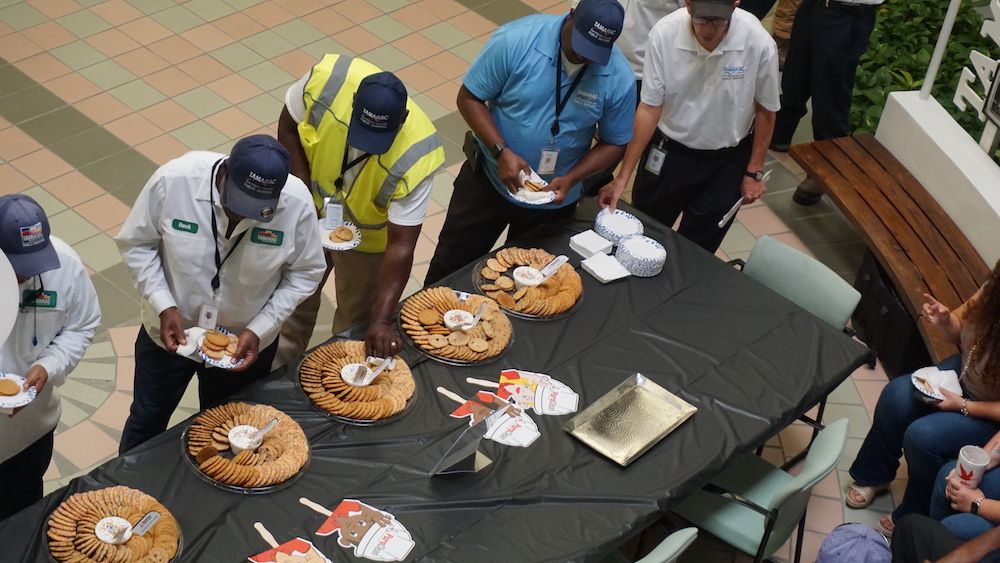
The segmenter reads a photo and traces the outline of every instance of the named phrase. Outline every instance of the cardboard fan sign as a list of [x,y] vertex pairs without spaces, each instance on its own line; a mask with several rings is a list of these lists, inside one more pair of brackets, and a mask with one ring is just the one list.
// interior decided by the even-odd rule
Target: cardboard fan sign
[[271,545],[271,549],[248,558],[253,563],[333,563],[324,555],[309,541],[298,537],[279,545],[272,534],[258,521],[254,526],[268,544]]
[[496,395],[525,409],[533,409],[537,415],[561,415],[570,414],[577,411],[580,396],[567,385],[544,374],[514,369],[501,370],[498,383],[469,377],[465,381],[479,386],[497,389]]
[[471,399],[467,400],[443,387],[437,387],[438,392],[461,404],[449,415],[455,418],[469,418],[470,428],[482,422],[486,425],[486,438],[505,445],[519,447],[528,447],[541,436],[536,424],[525,411],[490,392],[480,391]]
[[315,534],[321,536],[338,535],[338,545],[346,549],[353,549],[353,556],[376,561],[403,561],[411,551],[415,545],[408,530],[391,514],[354,499],[344,499],[331,511],[305,498],[299,498],[300,503],[328,517]]

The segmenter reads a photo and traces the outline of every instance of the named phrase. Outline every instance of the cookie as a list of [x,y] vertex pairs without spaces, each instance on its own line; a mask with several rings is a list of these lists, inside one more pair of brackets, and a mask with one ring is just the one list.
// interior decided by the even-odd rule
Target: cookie
[[487,280],[492,281],[496,280],[500,275],[499,273],[493,270],[488,267],[484,267],[480,272],[480,274],[483,278]]
[[456,347],[465,345],[469,343],[470,339],[469,335],[468,335],[463,332],[457,331],[450,334],[447,338],[448,343]]
[[428,339],[427,346],[432,349],[436,349],[441,348],[449,344],[449,339],[442,335],[431,335]]
[[332,230],[329,237],[332,242],[338,243],[351,242],[354,238],[354,234],[353,230],[346,226],[341,226]]
[[496,281],[496,286],[501,290],[508,291],[514,289],[515,285],[514,280],[509,277],[505,276],[500,276]]
[[418,319],[419,323],[425,326],[429,326],[439,324],[442,322],[442,315],[435,310],[431,309],[423,309],[418,315]]
[[16,395],[20,393],[22,389],[20,385],[16,381],[9,379],[3,378],[5,379],[0,379],[0,396],[12,396]]
[[492,270],[499,273],[506,272],[509,268],[502,265],[500,261],[496,258],[491,258],[487,260],[487,267]]
[[478,353],[487,351],[489,349],[489,345],[487,341],[483,339],[479,338],[473,338],[468,341],[468,347],[473,351]]
[[229,344],[229,336],[217,331],[212,330],[205,333],[204,343],[210,346],[214,349],[225,349]]

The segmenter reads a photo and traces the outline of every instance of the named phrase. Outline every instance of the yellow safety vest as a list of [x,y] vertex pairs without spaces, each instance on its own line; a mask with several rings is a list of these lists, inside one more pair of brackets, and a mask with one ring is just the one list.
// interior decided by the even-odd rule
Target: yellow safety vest
[[354,96],[360,83],[365,77],[382,71],[378,67],[362,59],[344,55],[327,54],[312,70],[303,94],[306,118],[298,126],[299,136],[311,169],[311,190],[317,207],[322,208],[324,198],[331,197],[344,205],[345,217],[361,228],[362,241],[356,250],[371,253],[385,252],[387,242],[388,205],[394,199],[404,197],[438,170],[445,161],[444,150],[434,125],[428,117],[411,99],[407,100],[408,115],[389,150],[384,154],[370,156],[352,184],[337,190],[333,182],[340,176]]

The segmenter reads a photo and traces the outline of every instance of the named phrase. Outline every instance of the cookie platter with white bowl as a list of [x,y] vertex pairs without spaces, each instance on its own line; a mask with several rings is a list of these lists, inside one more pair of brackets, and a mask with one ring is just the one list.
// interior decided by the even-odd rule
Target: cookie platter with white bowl
[[[402,304],[399,315],[400,328],[415,348],[427,357],[443,363],[460,366],[484,364],[497,360],[509,349],[513,341],[513,330],[509,320],[494,300],[481,295],[471,294],[441,286],[422,290],[407,298]],[[475,317],[481,306],[482,314],[477,322]]]
[[512,316],[528,320],[552,320],[562,318],[573,312],[582,300],[583,285],[580,275],[568,261],[559,265],[551,276],[545,279],[541,271],[557,257],[543,249],[533,248],[506,247],[498,250],[476,264],[472,272],[472,281],[480,292],[495,301],[506,312]]
[[[342,340],[320,346],[310,352],[302,361],[297,370],[299,384],[304,393],[315,407],[339,422],[361,426],[369,426],[390,423],[401,417],[412,405],[415,399],[416,387],[412,372],[401,356],[383,359],[365,356],[365,342]],[[360,381],[357,374],[360,370],[361,374]]]
[[268,405],[243,402],[231,402],[210,408],[197,415],[181,436],[184,457],[192,466],[194,471],[206,481],[222,489],[243,494],[257,494],[268,493],[284,488],[301,476],[310,458],[310,450],[307,438],[300,425],[285,413]]

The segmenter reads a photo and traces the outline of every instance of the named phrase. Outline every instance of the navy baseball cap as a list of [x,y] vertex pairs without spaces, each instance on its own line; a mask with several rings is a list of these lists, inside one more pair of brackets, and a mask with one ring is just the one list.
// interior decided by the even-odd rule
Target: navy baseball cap
[[407,92],[405,86],[393,73],[383,71],[365,77],[361,82],[355,95],[352,115],[347,137],[347,141],[349,145],[364,152],[374,154],[385,154],[392,145],[400,128],[406,117]]
[[731,20],[735,7],[735,0],[691,0],[691,16],[694,17]]
[[232,212],[243,217],[268,223],[272,218],[277,207],[281,191],[287,179],[290,169],[289,153],[277,140],[269,135],[260,134],[243,138],[235,144],[227,161],[227,172],[225,206]]
[[610,59],[614,43],[622,31],[624,19],[624,10],[620,3],[615,0],[581,0],[573,12],[574,23],[571,32],[571,45],[574,52],[578,55],[601,66],[606,65]]
[[59,258],[50,240],[51,232],[49,222],[41,206],[31,197],[21,194],[0,196],[0,247],[9,260],[16,275],[20,278],[27,278],[60,268]]

